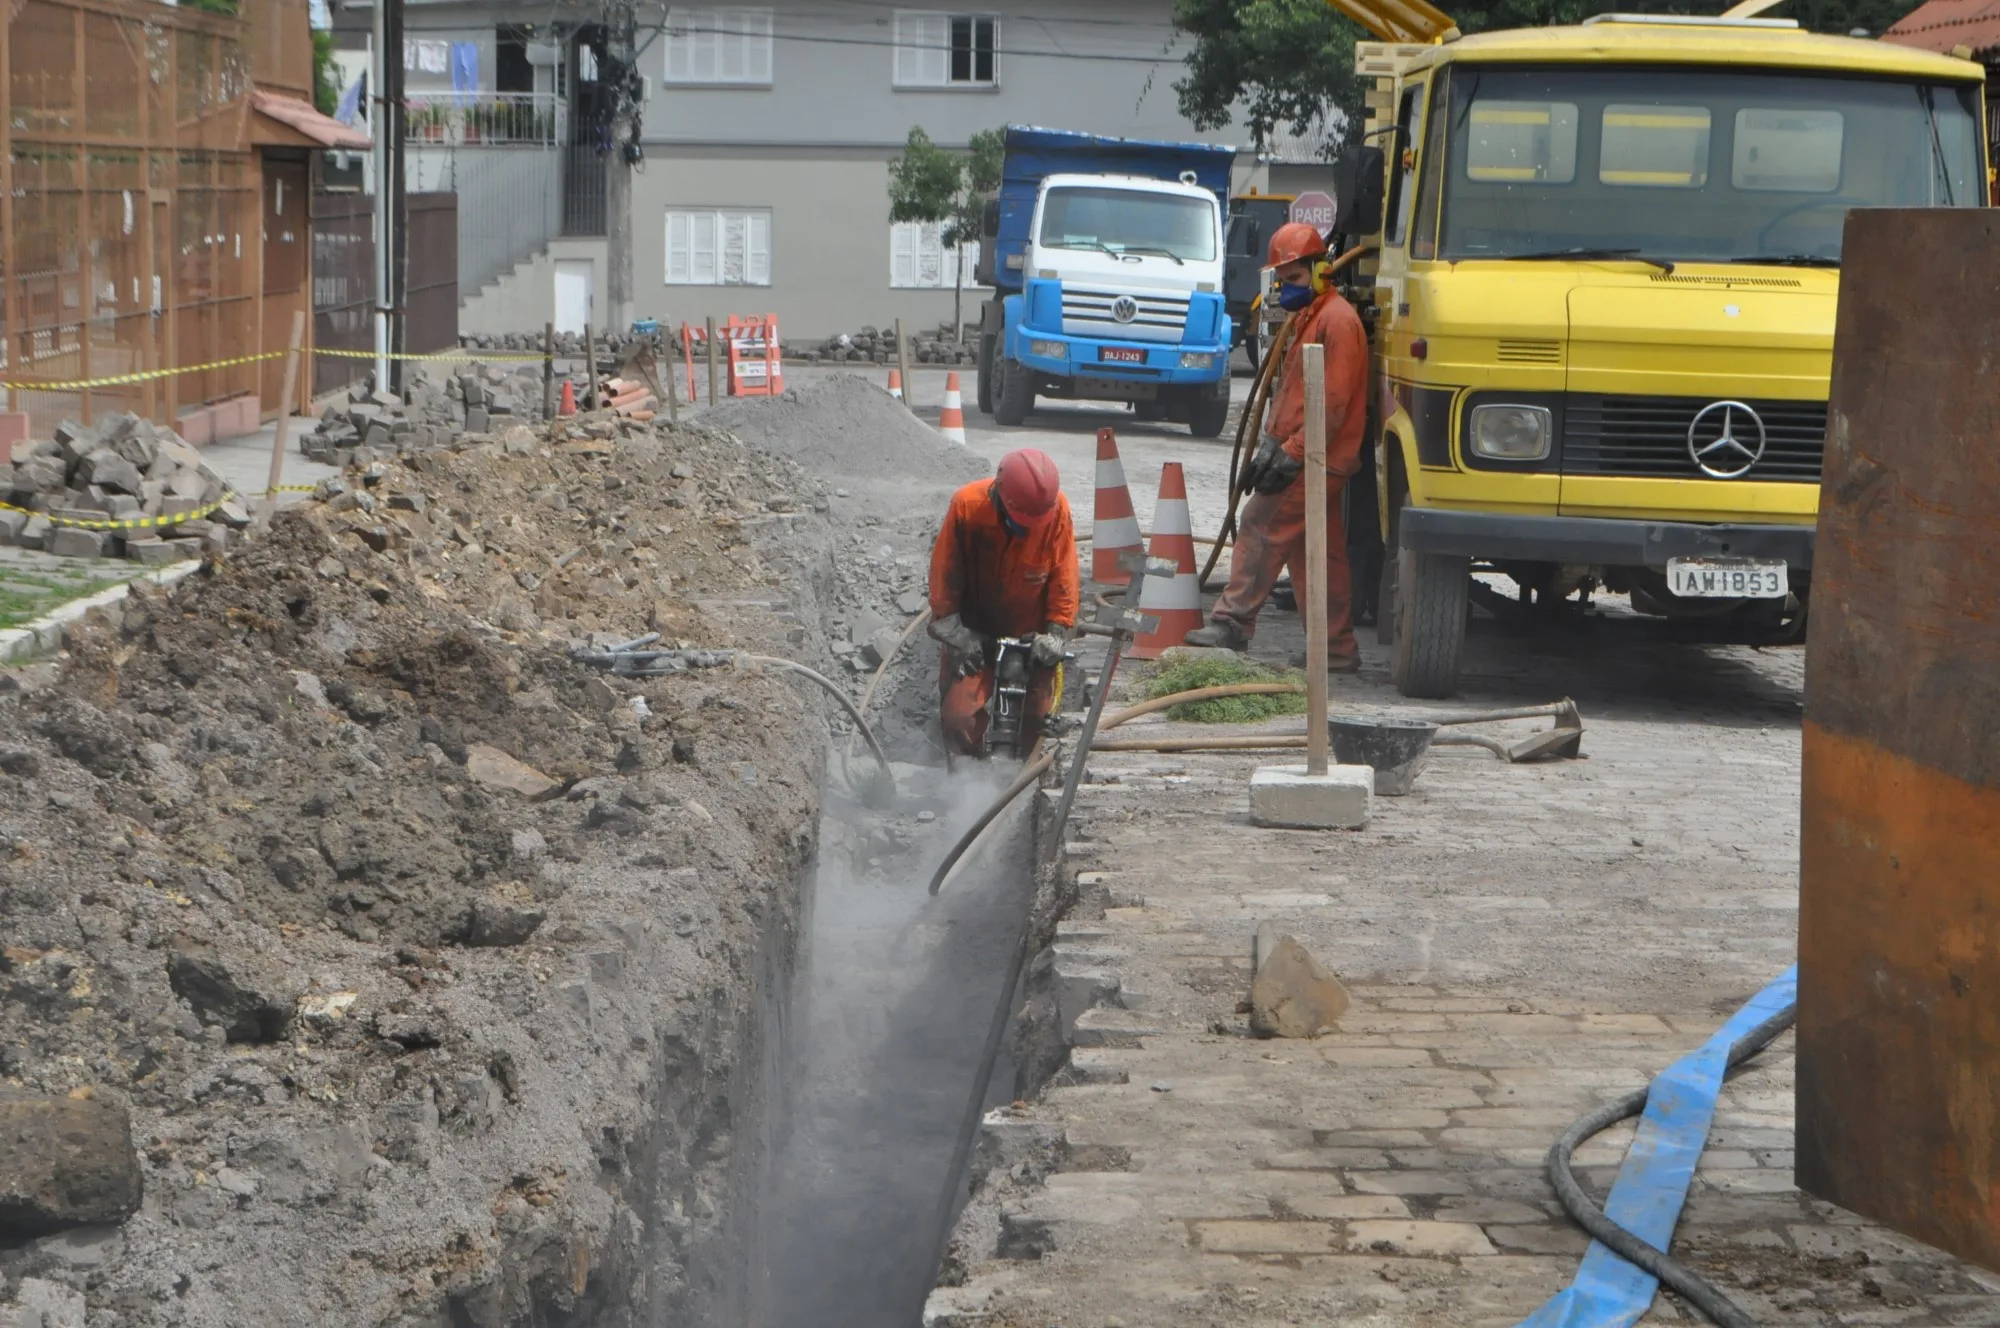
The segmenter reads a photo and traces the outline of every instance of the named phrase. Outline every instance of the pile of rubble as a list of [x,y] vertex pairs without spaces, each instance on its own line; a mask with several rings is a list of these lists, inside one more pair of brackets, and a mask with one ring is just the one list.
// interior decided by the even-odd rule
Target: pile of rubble
[[228,550],[236,532],[249,524],[249,513],[224,482],[177,433],[131,413],[114,414],[93,427],[65,421],[50,439],[14,443],[9,466],[0,475],[0,544],[47,551],[64,557],[93,558],[120,556],[151,566]]
[[[853,334],[842,333],[826,339],[815,347],[792,354],[808,363],[869,362],[886,365],[895,358],[896,346],[893,327],[884,331],[868,324]],[[972,364],[976,358],[976,340],[953,337],[953,329],[946,325],[931,333],[913,333],[908,336],[910,359],[916,363],[950,365]]]
[[314,430],[301,439],[301,451],[312,460],[344,467],[367,464],[378,458],[431,450],[448,444],[464,433],[483,434],[542,419],[543,388],[540,365],[471,362],[440,378],[421,366],[410,371],[404,395],[376,389],[366,381],[349,390],[348,401],[329,404]]
[[[466,335],[460,337],[460,346],[467,351],[497,351],[539,353],[545,350],[543,331],[517,333]],[[594,336],[594,346],[601,355],[621,355],[628,350],[652,342],[652,337],[634,333],[599,333]],[[581,334],[563,332],[554,334],[552,344],[554,356],[560,358],[581,356],[585,351],[585,339]]]

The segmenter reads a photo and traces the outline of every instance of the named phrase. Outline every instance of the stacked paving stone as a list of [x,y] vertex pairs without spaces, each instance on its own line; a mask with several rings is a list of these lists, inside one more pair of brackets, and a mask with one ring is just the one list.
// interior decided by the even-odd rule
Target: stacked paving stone
[[[856,333],[836,335],[803,352],[801,357],[808,363],[837,363],[856,362],[888,365],[894,360],[896,347],[893,328],[883,331],[869,324]],[[963,340],[954,339],[952,327],[945,325],[931,333],[914,333],[909,336],[909,353],[913,363],[952,365],[971,364],[975,360],[976,334]]]
[[542,390],[540,365],[504,365],[473,362],[441,378],[423,367],[411,370],[405,395],[376,390],[365,382],[350,390],[347,401],[329,404],[315,429],[301,439],[301,451],[310,459],[344,468],[389,456],[406,455],[446,446],[464,433],[482,434],[502,430],[515,423],[541,420]]
[[[249,522],[248,510],[230,494],[226,484],[176,432],[129,413],[110,416],[93,427],[65,421],[48,440],[24,440],[13,445],[10,466],[0,471],[0,543],[79,558],[125,557],[141,564],[156,565],[223,551]],[[206,515],[176,522],[162,521],[127,529],[91,529],[65,521],[108,522],[156,519],[209,510]]]
[[[460,337],[461,349],[472,350],[541,353],[544,349],[543,333],[538,331],[520,333],[465,335]],[[650,338],[629,334],[599,334],[595,339],[595,347],[600,354],[618,355]],[[574,333],[556,333],[552,343],[554,355],[559,358],[581,356],[585,350],[585,337]]]

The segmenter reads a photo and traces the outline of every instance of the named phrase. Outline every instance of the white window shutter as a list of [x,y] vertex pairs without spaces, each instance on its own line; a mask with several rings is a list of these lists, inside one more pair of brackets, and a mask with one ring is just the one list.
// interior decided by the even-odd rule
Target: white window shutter
[[691,284],[712,285],[717,282],[717,215],[713,213],[694,213],[691,218],[690,267]]
[[687,284],[691,281],[690,260],[690,216],[684,212],[668,212],[666,219],[666,282],[674,284]]
[[917,56],[918,52],[914,50],[915,31],[919,24],[920,16],[898,11],[894,17],[894,61],[893,82],[900,86],[912,85],[918,80]]
[[771,285],[771,218],[769,212],[755,212],[748,215],[746,277],[748,284],[762,286]]
[[890,230],[891,252],[891,286],[897,288],[909,287],[915,284],[915,239],[917,228],[916,223],[892,223]]
[[688,11],[681,9],[671,9],[667,17],[667,35],[665,43],[665,79],[670,82],[691,81],[690,36],[683,30],[689,26],[690,18]]
[[722,234],[720,282],[729,285],[744,284],[748,249],[748,218],[742,213],[721,213]]
[[928,86],[944,86],[949,82],[950,59],[950,18],[945,15],[927,15],[923,25],[924,43],[923,82]]
[[721,10],[716,13],[716,25],[718,47],[716,81],[729,83],[744,82],[747,72],[747,40],[745,16],[738,10]]
[[927,288],[934,288],[942,284],[941,280],[943,267],[940,228],[937,223],[925,223],[921,229],[921,246],[919,252],[919,267],[917,285]]
[[749,29],[747,75],[748,82],[767,84],[773,82],[773,12],[767,9],[746,11],[751,17]]

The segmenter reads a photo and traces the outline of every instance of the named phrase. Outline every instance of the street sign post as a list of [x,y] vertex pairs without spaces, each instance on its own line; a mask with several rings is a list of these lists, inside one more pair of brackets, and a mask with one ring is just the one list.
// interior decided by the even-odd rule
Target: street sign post
[[1307,191],[1298,195],[1290,205],[1288,219],[1294,222],[1305,222],[1324,235],[1334,226],[1336,209],[1335,200],[1328,194],[1322,191]]

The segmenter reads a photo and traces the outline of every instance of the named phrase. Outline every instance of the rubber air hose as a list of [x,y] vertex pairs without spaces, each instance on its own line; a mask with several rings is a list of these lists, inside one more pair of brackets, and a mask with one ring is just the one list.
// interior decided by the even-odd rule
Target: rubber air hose
[[855,703],[832,681],[805,665],[779,657],[746,654],[743,658],[758,665],[768,665],[803,676],[814,682],[835,698],[853,720],[876,760],[892,791],[895,787],[895,778],[892,765]]
[[[1684,1265],[1609,1218],[1583,1190],[1570,1171],[1574,1150],[1592,1137],[1644,1110],[1651,1085],[1587,1113],[1570,1126],[1550,1149],[1546,1159],[1547,1175],[1563,1207],[1595,1240],[1654,1277],[1723,1328],[1759,1328],[1755,1321],[1717,1288]],[[1726,1067],[1731,1070],[1758,1053],[1794,1024],[1797,1005],[1791,1005],[1744,1035],[1730,1048]]]

